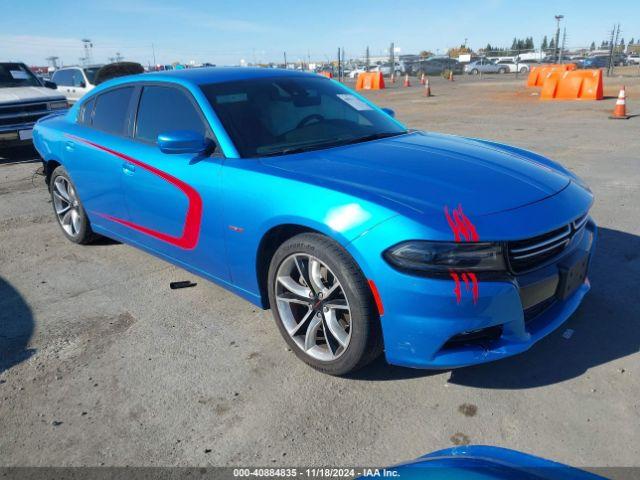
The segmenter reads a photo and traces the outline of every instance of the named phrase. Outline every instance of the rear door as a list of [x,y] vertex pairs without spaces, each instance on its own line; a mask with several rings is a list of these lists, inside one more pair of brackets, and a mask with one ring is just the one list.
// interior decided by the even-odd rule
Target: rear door
[[71,126],[65,136],[63,150],[64,164],[75,184],[84,207],[93,225],[99,228],[104,228],[120,236],[127,232],[118,221],[127,220],[128,215],[122,192],[122,179],[123,161],[118,154],[128,142],[127,136],[131,126],[131,107],[135,89],[132,85],[110,89],[88,99],[81,105],[76,123]]
[[130,160],[122,176],[125,196],[130,218],[128,237],[151,250],[177,260],[190,267],[223,280],[228,279],[221,228],[221,197],[220,184],[223,161],[221,154],[204,155],[163,153],[157,146],[157,138],[159,134],[177,130],[193,131],[215,140],[206,120],[195,100],[187,90],[175,84],[145,84],[140,91],[137,106],[137,113],[131,141],[125,151]]

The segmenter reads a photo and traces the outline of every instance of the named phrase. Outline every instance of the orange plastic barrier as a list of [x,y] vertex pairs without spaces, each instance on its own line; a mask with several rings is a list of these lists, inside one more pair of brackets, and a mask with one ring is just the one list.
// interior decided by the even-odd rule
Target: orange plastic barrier
[[531,66],[527,80],[527,87],[541,87],[548,76],[558,71],[563,72],[576,70],[576,64],[546,64],[532,67]]
[[364,72],[359,74],[357,79],[356,86],[356,90],[377,90],[385,88],[384,78],[383,77],[382,72]]
[[556,72],[548,76],[545,80],[542,87],[540,98],[543,100],[601,100],[603,97],[603,78],[601,69],[590,69],[588,70],[576,70],[563,72]]
[[333,76],[331,72],[327,71],[322,71],[317,73],[320,74],[318,75],[324,76],[328,78],[333,78]]

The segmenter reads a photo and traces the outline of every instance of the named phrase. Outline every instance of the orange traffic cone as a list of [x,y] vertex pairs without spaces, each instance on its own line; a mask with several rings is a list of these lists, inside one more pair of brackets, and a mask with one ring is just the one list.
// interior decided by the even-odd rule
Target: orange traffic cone
[[410,87],[411,85],[408,74],[406,74],[404,82],[404,87]]
[[425,75],[423,72],[421,76],[420,83],[421,85],[425,85]]
[[453,71],[451,70],[450,69],[449,76],[449,81],[454,81]]
[[625,86],[623,86],[619,93],[618,99],[617,99],[613,114],[608,118],[613,119],[627,119],[631,117],[626,114],[626,95]]
[[424,95],[425,97],[429,97],[431,96],[431,92],[429,83],[429,79],[427,78],[425,82],[425,88]]

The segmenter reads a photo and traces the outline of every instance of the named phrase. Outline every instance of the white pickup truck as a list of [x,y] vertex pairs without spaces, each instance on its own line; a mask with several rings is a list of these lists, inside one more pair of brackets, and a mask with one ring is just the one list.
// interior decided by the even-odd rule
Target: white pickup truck
[[14,62],[0,62],[0,148],[32,143],[32,128],[38,119],[55,112],[65,111],[68,107],[68,103],[64,95],[58,92],[54,83],[40,80],[33,74],[25,64]]

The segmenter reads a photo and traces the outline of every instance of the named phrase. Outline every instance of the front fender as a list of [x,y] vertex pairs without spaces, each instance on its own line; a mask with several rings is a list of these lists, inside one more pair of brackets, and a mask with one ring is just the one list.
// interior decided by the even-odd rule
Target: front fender
[[223,170],[223,216],[227,261],[232,282],[238,287],[258,295],[260,291],[256,268],[258,251],[262,240],[269,231],[281,225],[293,225],[320,232],[336,241],[344,247],[354,240],[390,217],[395,216],[396,212],[346,193],[338,192],[302,181],[278,176],[258,162],[246,159],[227,159]]

